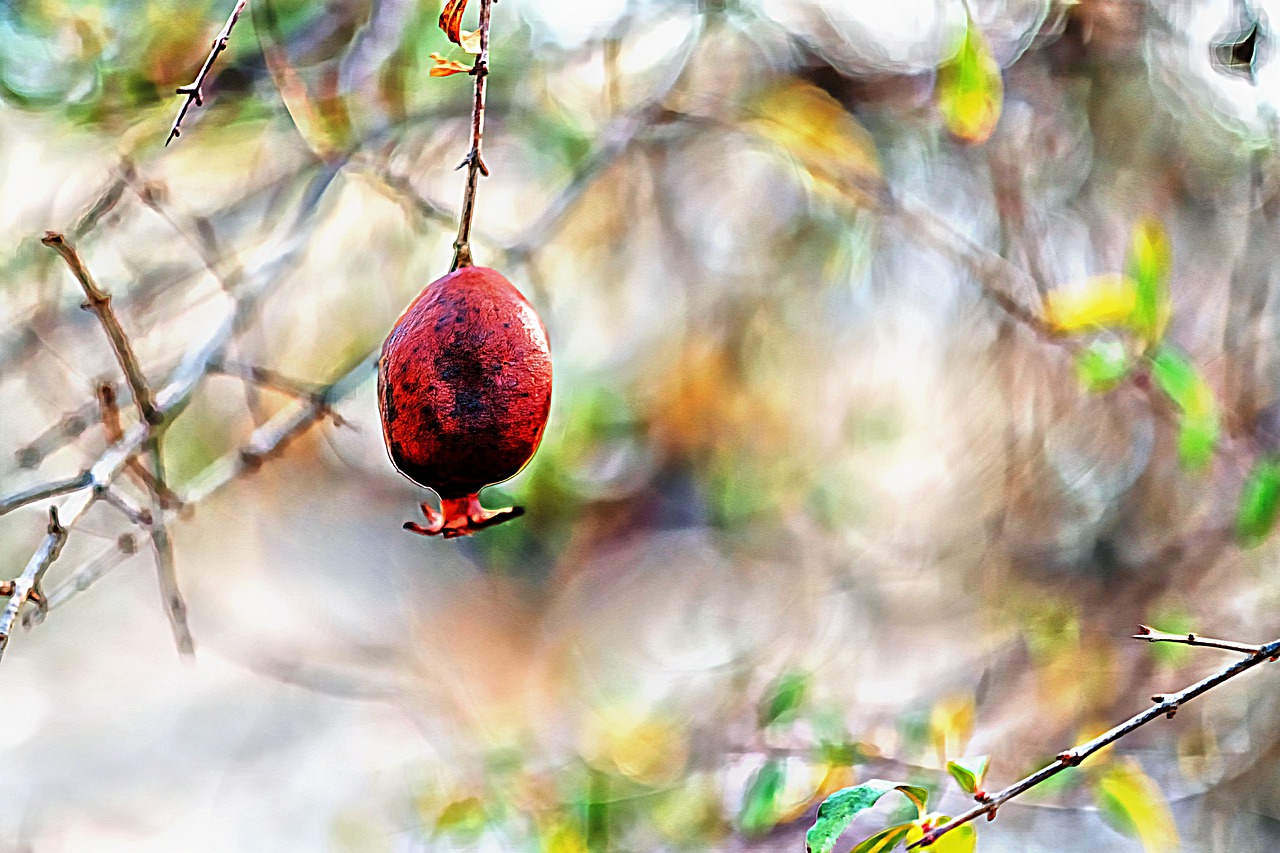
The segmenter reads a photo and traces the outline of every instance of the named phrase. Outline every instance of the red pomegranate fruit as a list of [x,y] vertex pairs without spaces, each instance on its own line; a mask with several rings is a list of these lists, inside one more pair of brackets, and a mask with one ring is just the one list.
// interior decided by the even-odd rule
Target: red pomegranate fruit
[[552,368],[545,327],[531,305],[502,275],[490,268],[467,266],[450,273],[427,286],[405,311],[386,338],[378,365],[379,402],[385,442],[393,465],[412,482],[432,489],[440,496],[440,512],[422,503],[427,526],[406,522],[404,528],[423,535],[461,536],[521,515],[519,506],[486,511],[477,497],[481,488],[513,477],[531,459],[541,440],[551,406]]

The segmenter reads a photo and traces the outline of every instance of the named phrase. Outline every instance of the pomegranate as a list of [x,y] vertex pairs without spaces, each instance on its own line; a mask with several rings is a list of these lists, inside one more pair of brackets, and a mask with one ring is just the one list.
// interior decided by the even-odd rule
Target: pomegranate
[[385,341],[378,367],[379,402],[385,442],[393,464],[406,478],[439,494],[441,511],[422,503],[427,526],[406,522],[404,528],[423,535],[461,536],[523,514],[519,506],[486,511],[477,497],[481,488],[513,477],[527,464],[540,443],[549,413],[553,372],[545,328],[535,311],[515,287],[493,269],[467,265],[429,284],[402,314]]

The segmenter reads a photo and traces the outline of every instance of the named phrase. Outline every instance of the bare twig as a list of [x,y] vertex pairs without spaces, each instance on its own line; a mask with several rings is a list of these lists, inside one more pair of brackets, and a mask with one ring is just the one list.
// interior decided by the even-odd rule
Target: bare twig
[[[48,610],[56,610],[91,586],[104,575],[138,552],[138,544],[132,533],[125,533],[115,540],[115,544],[76,569],[47,594]],[[28,627],[44,620],[44,613],[37,611],[27,611],[36,615],[32,617],[23,614],[22,625]]]
[[480,0],[480,16],[479,25],[480,41],[479,52],[470,73],[475,77],[475,84],[469,152],[458,168],[468,167],[467,180],[460,217],[458,234],[454,246],[455,252],[450,271],[473,265],[470,238],[479,178],[482,174],[488,177],[489,171],[482,158],[482,147],[487,77],[489,73],[488,60],[492,0]]
[[46,610],[28,610],[23,613],[22,624],[26,629],[43,621],[47,612],[59,608],[72,598],[87,589],[96,581],[129,557],[136,553],[136,540],[132,534],[122,534],[113,545],[80,566],[46,595]]
[[166,147],[174,139],[181,135],[181,124],[192,104],[203,106],[203,97],[202,86],[219,53],[227,48],[228,40],[232,30],[247,4],[247,0],[237,0],[235,7],[223,27],[215,37],[211,49],[194,81],[190,84],[176,89],[176,94],[186,96],[184,101],[172,125],[165,143]]
[[76,476],[38,485],[12,494],[8,496],[0,498],[0,516],[26,505],[47,499],[64,495],[87,487],[92,483],[89,471],[85,471]]
[[275,457],[292,441],[331,412],[331,406],[351,393],[362,383],[373,375],[379,353],[375,349],[321,390],[301,407],[283,410],[253,432],[244,447],[224,456],[207,467],[187,489],[187,500],[198,503],[242,474],[254,471],[267,459]]
[[[57,507],[50,507],[49,520],[45,537],[20,576],[6,586],[9,600],[0,618],[0,656],[4,652],[13,628],[23,606],[30,600],[43,604],[43,599],[39,591],[40,582],[44,574],[60,553],[67,537],[67,528],[60,523]],[[92,495],[83,501],[85,509],[92,501]]]
[[[984,815],[990,820],[994,818],[998,808],[1009,800],[1044,782],[1064,770],[1078,765],[1095,753],[1150,722],[1161,717],[1171,718],[1182,705],[1261,663],[1280,658],[1280,639],[1256,648],[1245,658],[1237,660],[1177,693],[1152,696],[1154,705],[1094,739],[1059,754],[1054,762],[994,794],[983,794],[978,805],[928,832],[906,849],[927,847],[949,832]],[[1245,644],[1231,644],[1228,650],[1243,651]],[[1180,635],[1180,641],[1190,644],[1207,645],[1207,643],[1189,643],[1186,635]],[[1138,639],[1149,639],[1147,634],[1137,634]],[[1214,645],[1220,649],[1228,646]]]
[[[109,383],[100,383],[97,387],[97,399],[99,412],[108,442],[119,441],[123,433],[116,397],[115,386]],[[167,485],[159,480],[136,458],[131,458],[126,465],[129,474],[147,491],[157,494],[166,508],[181,508],[183,502]]]
[[[148,529],[156,561],[157,577],[163,605],[167,614],[178,650],[181,655],[189,656],[194,654],[194,640],[187,623],[187,608],[178,583],[172,545],[164,518],[164,503],[158,492],[153,491],[151,513],[153,519]],[[148,443],[147,452],[151,460],[151,471],[157,482],[164,482],[163,470],[158,436],[153,436]]]
[[1162,632],[1145,625],[1140,625],[1136,634],[1132,635],[1133,639],[1144,640],[1152,643],[1165,642],[1222,649],[1249,655],[1258,653],[1262,647],[1258,645],[1201,637],[1193,633],[1175,634]]
[[19,467],[29,469],[37,468],[47,456],[60,449],[86,431],[95,410],[95,404],[85,404],[78,409],[67,414],[27,444],[15,451],[14,457]]
[[157,410],[135,354],[111,306],[111,295],[99,287],[74,248],[61,233],[50,231],[42,238],[42,243],[57,252],[64,260],[84,290],[88,300],[87,307],[97,315],[109,339],[117,360],[123,371],[143,420],[154,425],[162,421],[162,414]]
[[140,526],[152,525],[154,519],[152,513],[148,510],[136,505],[133,501],[111,487],[104,487],[101,491],[101,499],[106,503],[114,507],[133,523]]

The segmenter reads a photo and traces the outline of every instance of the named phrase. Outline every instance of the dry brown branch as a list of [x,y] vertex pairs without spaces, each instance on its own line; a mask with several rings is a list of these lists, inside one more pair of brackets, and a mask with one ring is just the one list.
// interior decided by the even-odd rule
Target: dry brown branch
[[467,180],[459,221],[458,233],[454,245],[455,251],[450,271],[473,265],[470,240],[479,176],[489,176],[489,171],[483,160],[482,147],[488,68],[491,8],[493,0],[480,0],[480,7],[478,31],[480,35],[479,51],[470,73],[475,79],[474,94],[470,135],[470,150],[458,168],[467,167]]
[[[7,646],[13,626],[28,600],[43,602],[38,589],[40,579],[57,558],[65,539],[96,500],[108,494],[118,476],[140,452],[154,453],[161,428],[178,416],[209,372],[210,364],[222,357],[238,331],[256,311],[260,301],[281,278],[279,270],[292,263],[305,244],[306,229],[298,228],[314,211],[318,193],[306,200],[296,220],[280,225],[290,233],[285,239],[268,238],[278,249],[246,274],[247,284],[238,290],[235,306],[217,327],[190,347],[167,381],[151,398],[157,415],[154,423],[144,419],[133,424],[111,443],[85,474],[28,489],[9,498],[18,505],[70,493],[70,497],[50,511],[60,519],[55,536],[53,527],[19,579],[0,585],[12,595],[1,623],[6,631],[0,641],[0,655]],[[156,557],[162,595],[181,651],[186,652],[193,646],[185,622],[185,606],[178,591],[160,489],[150,489],[152,522],[148,527]],[[106,572],[106,567],[74,569],[77,587],[86,586]],[[153,466],[152,477],[162,484],[164,479]],[[324,175],[322,181],[332,180],[332,175]]]
[[231,32],[247,4],[247,0],[237,0],[235,7],[223,27],[215,37],[211,49],[195,79],[191,84],[177,88],[175,93],[186,97],[172,125],[165,143],[166,147],[174,139],[181,135],[181,124],[192,104],[203,106],[203,97],[202,86],[219,53],[226,49]]
[[[97,387],[97,399],[100,416],[108,442],[118,442],[123,434],[117,402],[115,386],[109,383],[100,383]],[[181,498],[164,483],[158,479],[135,457],[128,461],[126,468],[133,479],[146,490],[157,494],[166,508],[180,508],[183,504]]]
[[135,403],[143,420],[153,425],[161,423],[162,416],[153,403],[150,391],[131,345],[112,308],[111,295],[98,286],[74,247],[58,232],[48,231],[42,239],[42,243],[57,252],[64,260],[75,277],[80,282],[88,300],[87,307],[96,314],[108,337],[117,360],[128,382]]
[[[1230,663],[1211,675],[1174,694],[1158,694],[1152,697],[1154,705],[1095,738],[1063,752],[1050,764],[994,794],[979,793],[979,805],[928,832],[919,840],[908,846],[908,850],[929,846],[947,833],[984,815],[991,821],[1000,806],[1070,767],[1075,767],[1097,752],[1160,717],[1172,718],[1181,706],[1238,675],[1264,662],[1276,660],[1280,655],[1280,639],[1255,648],[1247,657]],[[1168,637],[1170,642],[1182,642],[1191,645],[1209,645],[1188,640],[1192,635],[1171,635],[1155,632],[1160,635],[1155,641]],[[1215,647],[1238,651],[1249,648],[1246,644],[1233,643],[1220,645],[1228,641],[1212,641]],[[1136,639],[1151,640],[1150,636],[1140,631]]]
[[1197,635],[1193,633],[1175,634],[1162,632],[1145,625],[1140,625],[1138,631],[1131,638],[1154,643],[1165,642],[1222,649],[1248,655],[1255,654],[1261,650],[1261,646],[1203,637]]

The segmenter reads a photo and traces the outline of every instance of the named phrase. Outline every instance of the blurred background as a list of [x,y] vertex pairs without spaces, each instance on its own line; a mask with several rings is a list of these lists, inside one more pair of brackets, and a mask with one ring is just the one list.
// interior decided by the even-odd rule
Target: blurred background
[[[1133,643],[1137,623],[1258,643],[1280,633],[1273,545],[1239,538],[1236,509],[1251,465],[1280,449],[1280,329],[1272,248],[1280,237],[1274,3],[1251,0],[503,0],[495,6],[485,156],[473,241],[477,260],[511,278],[545,319],[555,360],[553,412],[541,450],[520,476],[485,493],[487,505],[523,504],[526,516],[465,540],[423,539],[400,530],[426,495],[392,470],[382,444],[371,360],[405,304],[450,265],[470,117],[471,77],[429,78],[433,54],[470,62],[437,28],[438,4],[391,0],[251,0],[174,144],[162,143],[230,2],[8,0],[0,8],[0,493],[9,495],[83,471],[113,442],[93,400],[98,382],[122,382],[104,336],[61,260],[38,240],[47,228],[65,231],[114,303],[151,383],[160,389],[214,346],[162,445],[169,484],[185,504],[166,519],[197,653],[176,653],[145,530],[102,500],[79,523],[43,583],[54,604],[44,622],[16,633],[0,667],[0,850],[796,851],[825,794],[875,776],[929,787],[933,807],[955,815],[967,801],[943,770],[947,760],[990,753],[993,790],[1224,663],[1225,652]],[[985,851],[1275,850],[1280,843],[1276,677],[1265,669],[1225,686],[1002,810],[979,834]],[[1123,329],[1052,335],[1045,308],[1130,264],[1135,225],[1155,221],[1170,245],[1168,340],[1211,392],[1211,444],[1194,466],[1181,454],[1186,413],[1153,391],[1140,364],[1102,390],[1083,387],[1082,355],[1132,347]],[[48,501],[0,517],[1,577],[16,577],[44,534]],[[857,821],[844,850],[894,818],[888,801]]]

